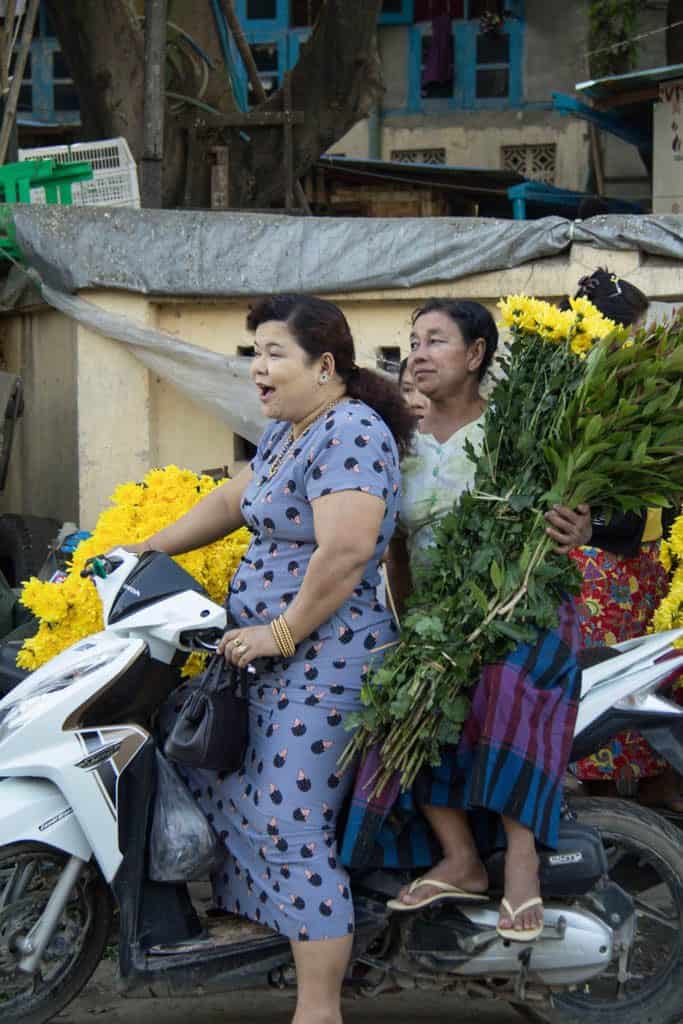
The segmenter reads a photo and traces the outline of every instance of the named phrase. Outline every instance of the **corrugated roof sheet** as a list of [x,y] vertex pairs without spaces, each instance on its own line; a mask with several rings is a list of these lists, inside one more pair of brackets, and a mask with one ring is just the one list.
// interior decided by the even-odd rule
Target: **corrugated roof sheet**
[[483,194],[492,193],[506,197],[508,188],[528,180],[522,176],[512,171],[484,168],[470,168],[441,164],[409,163],[337,156],[322,156],[318,163],[342,175],[346,174],[357,182],[361,178],[382,180],[414,185],[422,183],[457,191]]

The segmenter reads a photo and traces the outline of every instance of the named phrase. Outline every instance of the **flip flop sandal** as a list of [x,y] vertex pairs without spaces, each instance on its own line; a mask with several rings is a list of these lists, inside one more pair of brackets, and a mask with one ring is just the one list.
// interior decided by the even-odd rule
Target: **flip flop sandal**
[[452,900],[458,902],[487,902],[488,896],[484,894],[469,892],[441,881],[427,878],[421,878],[412,882],[407,892],[412,894],[422,887],[431,887],[439,891],[423,899],[416,903],[408,904],[397,898],[389,900],[386,905],[389,910],[400,912],[413,912],[424,908],[436,902],[447,900]]
[[[545,924],[542,922],[534,928],[517,930],[513,928],[501,928],[499,925],[496,929],[499,936],[510,941],[522,943],[527,943],[535,941],[541,934]],[[543,902],[541,898],[534,898],[525,902],[515,909],[513,909],[507,899],[502,898],[501,905],[513,922],[519,914],[536,906],[543,907]]]

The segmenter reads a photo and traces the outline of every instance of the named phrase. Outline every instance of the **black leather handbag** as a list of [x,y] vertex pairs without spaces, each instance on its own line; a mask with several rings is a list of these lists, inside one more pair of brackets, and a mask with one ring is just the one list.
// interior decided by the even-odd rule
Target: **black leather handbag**
[[196,689],[186,698],[164,746],[164,753],[170,760],[192,767],[233,773],[242,766],[249,738],[248,672],[226,664],[222,655],[217,654],[212,656]]

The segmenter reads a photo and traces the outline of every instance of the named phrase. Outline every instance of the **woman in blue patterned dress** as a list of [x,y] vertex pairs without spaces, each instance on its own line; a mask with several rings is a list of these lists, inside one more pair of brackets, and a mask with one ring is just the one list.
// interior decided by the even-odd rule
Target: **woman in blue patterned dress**
[[225,859],[215,878],[215,897],[220,907],[271,927],[291,938],[299,988],[293,1024],[340,1024],[340,991],[351,948],[354,923],[347,874],[337,857],[335,828],[338,812],[353,778],[338,771],[337,761],[348,740],[343,719],[360,707],[360,689],[370,665],[396,640],[396,625],[377,597],[378,564],[393,533],[399,510],[399,456],[409,439],[413,423],[394,385],[355,365],[353,340],[342,312],[329,302],[306,296],[276,296],[259,301],[247,316],[255,351],[251,372],[265,414],[274,421],[265,431],[250,467],[207,497],[180,520],[137,547],[175,555],[206,544],[246,523],[254,536],[230,587],[228,609],[234,624],[219,644],[227,660],[244,667],[253,662],[259,675],[250,695],[250,744],[242,770],[234,774],[194,771],[187,773],[192,790],[225,844]]

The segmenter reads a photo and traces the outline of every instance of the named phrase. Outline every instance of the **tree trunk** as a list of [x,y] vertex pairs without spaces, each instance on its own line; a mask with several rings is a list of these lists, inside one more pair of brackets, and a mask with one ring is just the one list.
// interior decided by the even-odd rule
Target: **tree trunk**
[[[143,95],[144,91],[144,25],[137,20],[132,0],[107,0],[105,14],[101,0],[47,0],[49,12],[67,62],[79,92],[82,126],[81,137],[83,141],[124,136],[139,167],[144,151]],[[182,203],[187,157],[185,131],[179,120],[167,113],[165,117],[162,197],[164,206],[174,206]],[[206,179],[196,176],[202,200],[208,206]]]
[[[666,35],[666,52],[668,64],[676,64],[683,63],[683,23],[674,28],[668,28]],[[683,22],[683,0],[669,0],[667,7],[667,26],[672,26],[679,22]]]
[[[300,58],[291,75],[293,107],[305,113],[305,123],[293,127],[295,176],[302,177],[320,155],[371,111],[382,91],[375,25],[383,0],[364,0],[363,4],[344,0],[325,0],[311,40],[302,47]],[[105,18],[102,0],[47,0],[49,12],[80,95],[83,140],[125,136],[137,161],[143,153],[144,32],[136,20],[132,0],[107,0]],[[249,143],[242,139],[238,130],[212,127],[212,117],[189,105],[182,121],[166,114],[163,189],[164,205],[209,206],[208,182],[209,174],[208,146],[222,142],[230,147],[231,205],[241,207],[284,206],[285,164],[282,127],[248,129]],[[215,35],[208,2],[199,11],[197,3],[174,3],[172,17],[196,39]],[[215,97],[216,86],[226,79],[222,67],[211,78],[211,105],[234,110],[227,86],[223,86],[223,103]],[[258,109],[282,110],[282,89]]]
[[[382,0],[366,0],[362,3],[349,3],[344,0],[325,0],[311,39],[302,48],[299,60],[291,74],[293,108],[304,112],[305,122],[294,127],[294,173],[300,179],[324,152],[370,112],[383,92],[376,28]],[[284,206],[285,182],[284,134],[281,126],[249,129],[250,141],[246,143],[233,128],[229,131],[231,195],[231,205],[242,207],[266,207],[273,202]],[[258,110],[282,110],[284,93],[281,88]]]
[[137,161],[143,156],[142,98],[144,86],[144,38],[141,26],[135,20],[132,5],[124,0],[106,0],[106,15],[100,0],[71,0],[67,5],[60,0],[47,0],[48,9],[67,62],[79,91],[83,140],[124,135]]

